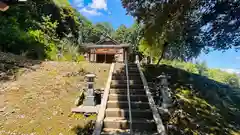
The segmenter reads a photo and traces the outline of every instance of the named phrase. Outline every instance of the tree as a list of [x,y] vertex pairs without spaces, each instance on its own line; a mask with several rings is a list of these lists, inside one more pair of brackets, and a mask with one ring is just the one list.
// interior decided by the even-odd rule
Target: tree
[[[192,1],[188,0],[172,0],[166,1],[160,0],[134,0],[136,1],[128,0],[122,0],[123,7],[127,9],[128,13],[137,18],[138,22],[144,24],[144,36],[149,43],[151,45],[160,51],[162,51],[167,56],[171,58],[179,58],[185,60],[190,59],[199,55],[203,49],[206,53],[212,49],[219,50],[223,50],[234,47],[234,48],[238,48],[239,44],[239,37],[238,39],[239,32],[238,28],[240,23],[239,17],[240,7],[240,1],[220,1],[196,0]],[[159,40],[162,40],[163,42],[158,43]],[[163,46],[167,43],[167,47]],[[161,54],[160,56],[159,60],[161,60]]]
[[201,62],[196,62],[196,66],[200,75],[206,75],[207,73],[207,65],[205,61]]
[[124,25],[120,25],[116,31],[115,32],[113,36],[115,40],[116,40],[121,43],[130,43],[130,38],[131,34],[130,31],[131,33],[130,29],[129,29]]
[[136,53],[138,52],[138,47],[140,44],[141,39],[142,41],[143,35],[142,26],[136,22],[129,28],[130,33],[129,40],[128,44],[129,42],[132,46],[133,51]]
[[33,58],[42,59],[46,58],[53,59],[55,58],[57,53],[61,47],[59,46],[63,38],[67,38],[71,44],[76,44],[77,38],[79,37],[78,32],[80,27],[80,23],[76,15],[76,11],[72,8],[67,0],[33,0],[29,0],[19,5],[11,5],[10,9],[4,12],[0,12],[0,45],[1,51],[9,52],[17,54],[26,54],[26,56]]
[[103,35],[104,36],[108,35],[111,36],[112,36],[112,35],[114,31],[114,30],[111,24],[107,22],[100,22],[102,23],[97,23],[95,26],[97,30],[98,28],[99,32],[100,30]]

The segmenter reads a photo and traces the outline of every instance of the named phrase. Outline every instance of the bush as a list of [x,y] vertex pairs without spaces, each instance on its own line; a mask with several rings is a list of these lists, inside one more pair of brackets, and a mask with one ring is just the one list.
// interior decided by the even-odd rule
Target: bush
[[77,57],[77,62],[85,61],[85,59],[83,55],[81,55]]
[[206,63],[198,63],[194,64],[189,62],[185,62],[174,60],[173,61],[167,60],[162,60],[162,62],[160,63],[172,66],[178,68],[188,71],[188,72],[198,74],[206,76],[209,78],[214,80],[231,86],[236,88],[240,86],[239,82],[240,78],[235,74],[228,73],[220,70],[221,69],[211,69],[207,68]]
[[[78,36],[78,32],[80,29],[80,25],[78,16],[74,13],[78,12],[71,7],[70,7],[67,1],[57,1],[41,0],[43,1],[36,0],[32,0],[20,5],[12,5],[8,11],[4,12],[0,12],[0,47],[0,51],[9,52],[20,55],[24,53],[24,56],[36,59],[44,59],[57,60],[58,53],[60,42],[67,35],[71,33],[73,34],[73,38],[76,40]],[[68,52],[70,53],[64,54],[67,60],[76,58],[75,57],[72,52]]]

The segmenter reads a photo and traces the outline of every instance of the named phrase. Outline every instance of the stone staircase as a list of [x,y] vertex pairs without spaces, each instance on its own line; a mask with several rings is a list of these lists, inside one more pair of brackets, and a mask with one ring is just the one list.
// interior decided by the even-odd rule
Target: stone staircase
[[[112,78],[109,95],[105,112],[105,117],[103,121],[103,128],[101,134],[108,135],[114,134],[122,135],[129,134],[130,129],[129,110],[127,92],[127,79],[125,71],[125,64],[116,64]],[[130,89],[131,108],[132,118],[132,124],[133,134],[140,135],[148,135],[157,134],[157,129],[154,119],[153,121],[153,116],[143,84],[136,64],[128,64]]]

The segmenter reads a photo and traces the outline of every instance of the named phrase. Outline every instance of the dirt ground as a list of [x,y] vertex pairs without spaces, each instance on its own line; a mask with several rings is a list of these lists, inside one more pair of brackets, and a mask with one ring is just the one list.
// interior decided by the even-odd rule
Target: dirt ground
[[18,75],[15,79],[15,81],[6,81],[0,80],[0,135],[66,135],[77,134],[72,130],[77,127],[80,128],[85,126],[91,118],[75,117],[71,114],[71,108],[75,107],[74,103],[81,90],[86,87],[84,76],[87,72],[91,72],[97,75],[95,88],[104,88],[110,66],[109,64],[96,64],[84,62],[79,63],[65,62],[42,62],[34,67],[35,70],[28,71],[20,68],[16,71]]

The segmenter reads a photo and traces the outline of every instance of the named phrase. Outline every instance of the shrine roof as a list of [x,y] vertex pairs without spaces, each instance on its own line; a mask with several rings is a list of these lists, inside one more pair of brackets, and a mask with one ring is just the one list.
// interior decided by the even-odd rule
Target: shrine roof
[[109,36],[105,36],[107,37],[102,37],[99,41],[94,44],[92,43],[84,44],[83,47],[86,48],[90,49],[91,48],[127,48],[131,45],[127,44],[120,44],[120,43]]
[[127,44],[119,44],[117,45],[113,44],[107,45],[109,44],[103,45],[105,44],[84,44],[83,46],[86,48],[127,48],[131,45]]

